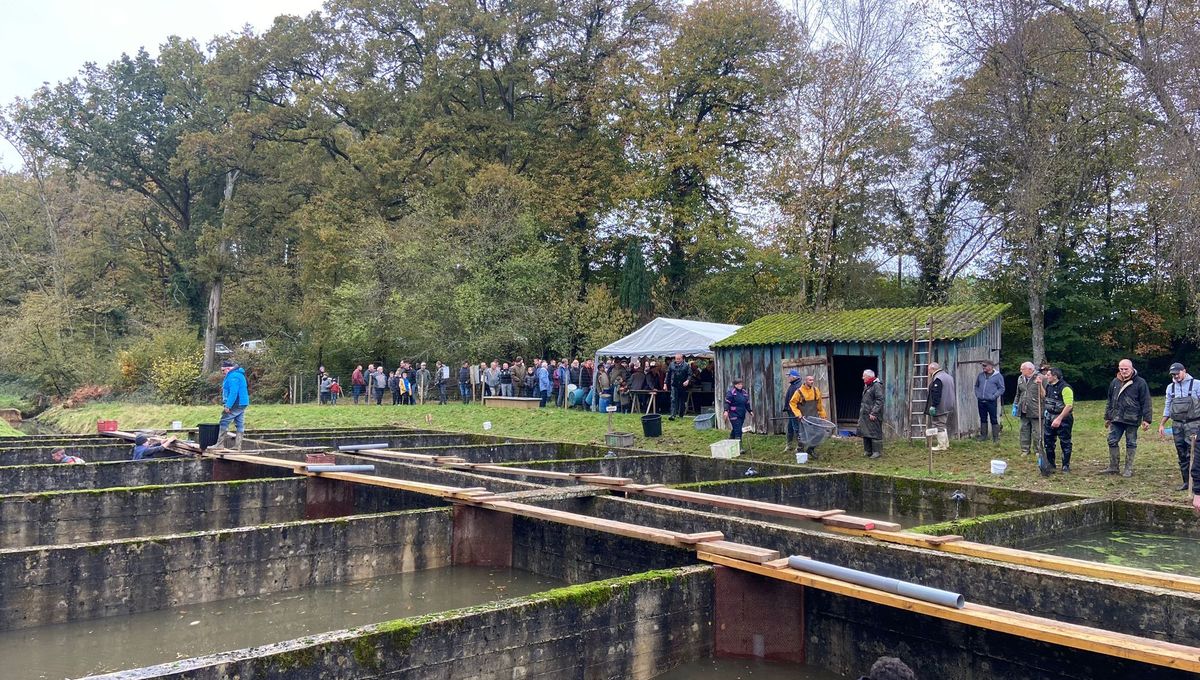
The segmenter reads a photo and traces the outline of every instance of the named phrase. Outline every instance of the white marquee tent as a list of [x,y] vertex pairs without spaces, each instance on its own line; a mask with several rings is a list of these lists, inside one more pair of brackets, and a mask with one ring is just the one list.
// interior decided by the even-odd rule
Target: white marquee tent
[[672,356],[678,353],[688,356],[714,356],[709,346],[735,333],[741,326],[681,319],[661,318],[655,319],[632,333],[601,349],[596,353],[597,357],[613,357]]

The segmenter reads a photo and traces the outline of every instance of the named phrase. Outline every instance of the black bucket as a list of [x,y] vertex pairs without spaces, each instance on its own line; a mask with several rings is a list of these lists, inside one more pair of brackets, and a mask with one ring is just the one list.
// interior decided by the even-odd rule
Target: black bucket
[[657,414],[648,414],[641,417],[643,433],[645,437],[658,437],[662,435],[661,415]]
[[202,451],[216,444],[220,437],[220,428],[219,424],[198,424],[198,443]]

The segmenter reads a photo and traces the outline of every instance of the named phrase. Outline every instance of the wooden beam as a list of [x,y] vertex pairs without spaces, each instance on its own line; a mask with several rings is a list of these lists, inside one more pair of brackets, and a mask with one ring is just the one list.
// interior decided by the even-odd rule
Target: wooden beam
[[[749,500],[715,494],[668,488],[658,485],[647,485],[641,488],[631,487],[624,485],[619,490],[641,493],[648,496],[716,507],[750,512],[793,519],[820,520],[826,517],[845,514],[843,510],[816,510],[780,504]],[[590,483],[604,483],[599,481]]]
[[726,557],[738,562],[761,564],[774,561],[780,559],[779,551],[725,541],[714,541],[701,544],[697,547],[699,554],[712,554]]
[[1186,646],[1059,621],[971,603],[959,610],[794,569],[779,569],[724,556],[705,549],[713,544],[703,544],[697,556],[701,560],[760,575],[959,623],[1067,647],[1195,673],[1200,671],[1200,648]]
[[822,523],[828,526],[860,530],[865,531],[871,530],[890,531],[899,531],[902,527],[897,523],[877,520],[842,514],[821,518]]

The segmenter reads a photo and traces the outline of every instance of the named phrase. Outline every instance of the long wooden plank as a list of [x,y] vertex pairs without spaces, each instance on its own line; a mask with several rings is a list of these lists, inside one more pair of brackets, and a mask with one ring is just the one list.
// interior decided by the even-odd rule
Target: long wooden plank
[[838,509],[824,510],[816,510],[780,504],[738,498],[714,494],[662,487],[658,488],[647,487],[642,489],[628,489],[649,496],[728,509],[740,510],[794,519],[819,520],[831,516],[844,514],[843,510]]
[[780,559],[780,555],[778,551],[726,541],[713,541],[700,544],[697,549],[700,552],[719,555],[742,562],[760,564],[771,562]]
[[828,526],[853,529],[864,530],[899,531],[901,527],[898,523],[889,522],[854,516],[843,514],[821,518],[822,523]]
[[907,532],[867,531],[860,534],[882,541],[1020,565],[1127,583],[1131,583],[1200,594],[1200,577],[1180,575],[1064,557],[962,540],[940,543],[927,540],[935,537]]
[[842,595],[986,629],[1073,648],[1191,672],[1200,672],[1200,648],[1186,646],[1059,621],[977,604],[969,603],[962,609],[947,607],[794,569],[779,569],[727,557],[703,549],[712,544],[702,544],[697,556],[701,560]]
[[[483,507],[499,510],[526,517],[556,522],[564,524],[648,541],[656,543],[677,546],[684,545],[683,540],[688,534],[599,518],[508,501],[486,502]],[[713,545],[710,543],[702,543],[701,545]]]

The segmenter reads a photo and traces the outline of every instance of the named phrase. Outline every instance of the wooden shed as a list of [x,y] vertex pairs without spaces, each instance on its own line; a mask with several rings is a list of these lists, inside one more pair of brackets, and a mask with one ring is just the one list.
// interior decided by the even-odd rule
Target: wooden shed
[[713,346],[716,363],[716,392],[720,400],[736,377],[744,378],[754,408],[756,432],[784,432],[783,398],[789,369],[797,368],[802,375],[813,374],[826,399],[826,410],[841,429],[855,430],[861,402],[863,370],[873,369],[885,387],[884,433],[886,438],[908,438],[910,431],[910,389],[914,372],[913,328],[932,327],[932,358],[955,376],[957,397],[957,414],[948,425],[952,437],[977,433],[980,425],[972,387],[983,359],[998,360],[1001,346],[1000,318],[1008,304],[930,307],[880,308],[798,314],[782,313],[759,318]]

